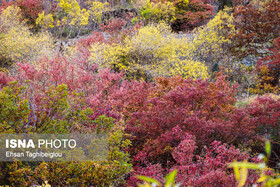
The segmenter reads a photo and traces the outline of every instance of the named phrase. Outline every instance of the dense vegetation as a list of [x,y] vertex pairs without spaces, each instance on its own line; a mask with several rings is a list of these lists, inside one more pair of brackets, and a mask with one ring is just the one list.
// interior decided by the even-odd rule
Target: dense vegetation
[[[0,7],[0,133],[107,133],[109,137],[109,155],[107,161],[77,162],[0,162],[0,185],[21,186],[41,185],[47,183],[54,186],[135,186],[142,181],[136,176],[141,175],[156,179],[156,183],[165,183],[164,176],[177,169],[176,182],[186,186],[205,186],[266,185],[270,178],[277,178],[279,173],[280,135],[280,0],[222,1],[188,0],[116,1],[101,2],[93,1],[60,0],[56,3],[48,0],[17,0],[9,2],[3,1]],[[258,156],[263,150],[266,139],[271,142],[271,154],[265,156],[267,166],[265,170],[249,170],[245,177],[235,178],[234,169],[227,166],[234,161],[261,162]]]

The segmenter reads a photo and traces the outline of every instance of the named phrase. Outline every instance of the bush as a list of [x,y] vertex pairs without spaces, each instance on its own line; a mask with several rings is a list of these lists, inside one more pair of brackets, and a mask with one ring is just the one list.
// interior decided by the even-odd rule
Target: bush
[[[222,144],[221,142],[214,141],[209,147],[205,147],[203,153],[200,155],[196,155],[195,149],[196,149],[195,143],[195,139],[190,135],[186,135],[186,139],[181,142],[178,147],[174,148],[173,155],[177,163],[170,169],[165,170],[159,165],[148,165],[144,167],[136,166],[134,174],[136,175],[142,175],[147,177],[151,177],[157,180],[159,183],[164,181],[163,177],[168,171],[177,170],[176,183],[186,186],[192,185],[193,186],[226,186],[235,184],[234,175],[232,171],[227,169],[228,163],[235,160],[241,161],[249,158],[249,154],[240,152],[240,150],[226,144]],[[257,182],[257,175],[253,172],[249,172],[247,184],[251,185]],[[134,176],[128,180],[130,186],[136,186],[135,184],[139,182]],[[256,161],[256,158],[251,160]],[[143,159],[143,157],[138,159]]]
[[[38,163],[34,164],[17,162],[7,163],[1,163],[1,185],[9,185],[16,186],[24,184],[29,185],[38,185],[47,181],[52,185],[102,185],[106,186],[122,184],[126,175],[130,172],[131,168],[129,161],[129,156],[125,151],[126,147],[131,143],[127,140],[124,141],[120,123],[118,126],[118,115],[113,112],[109,104],[109,99],[107,103],[103,102],[106,97],[111,95],[110,89],[114,87],[110,83],[114,82],[120,75],[111,74],[107,71],[100,71],[100,78],[92,79],[94,85],[97,92],[91,95],[93,88],[87,84],[88,74],[76,77],[81,67],[77,66],[77,69],[71,69],[71,65],[67,63],[62,63],[64,59],[58,57],[52,61],[49,59],[43,59],[40,64],[18,64],[18,74],[11,77],[1,74],[0,80],[1,84],[0,97],[1,102],[0,107],[1,112],[0,121],[1,124],[0,129],[1,133],[55,133],[86,132],[109,133],[109,153],[107,161],[99,162],[60,162]],[[82,92],[84,82],[87,89]],[[14,79],[18,80],[18,82],[9,82]],[[102,89],[102,91],[98,93],[97,89]],[[69,71],[73,72],[70,76]],[[90,73],[90,70],[85,71]]]
[[217,64],[228,55],[228,51],[231,46],[231,40],[227,38],[228,34],[235,32],[235,29],[233,23],[233,17],[230,13],[230,9],[226,9],[223,11],[221,11],[205,26],[196,30],[195,30],[193,39],[189,46],[191,51],[190,56],[194,59],[205,63],[210,71],[213,70],[214,65]]
[[257,68],[256,66],[259,75],[257,81],[256,79],[257,84],[255,90],[254,88],[253,92],[258,94],[274,92],[275,93],[279,93],[280,91],[280,77],[279,73],[280,69],[280,37],[279,37],[274,40],[274,47],[270,48],[270,50],[272,53],[272,55],[259,59],[257,63]]
[[175,16],[176,20],[173,22],[171,26],[173,31],[183,31],[187,29],[191,30],[196,27],[198,26],[210,18],[211,14],[212,14],[213,8],[211,5],[206,3],[206,1],[196,0],[184,0],[172,1],[174,0],[170,1],[173,2],[175,7]]
[[38,18],[36,20],[36,24],[44,30],[48,30],[52,32],[57,38],[70,38],[78,36],[89,29],[87,27],[90,22],[93,22],[97,26],[101,21],[102,16],[102,12],[108,10],[108,3],[95,2],[87,1],[87,9],[81,7],[76,0],[60,0],[58,4],[59,11],[52,13],[48,13],[43,12],[39,14]]
[[16,6],[20,8],[20,12],[22,15],[22,19],[25,20],[28,25],[29,26],[34,29],[34,28],[36,25],[36,20],[40,12],[41,13],[43,10],[43,1],[39,0],[22,0],[10,1],[8,4],[5,0],[2,3],[1,7],[0,5],[0,12],[7,8],[9,6]]
[[15,62],[20,61],[24,62],[25,61],[36,61],[40,57],[44,55],[50,55],[53,51],[53,40],[51,36],[47,33],[42,32],[37,34],[32,34],[29,29],[25,24],[20,21],[21,19],[20,10],[18,7],[10,6],[1,12],[0,19],[0,29],[2,32],[0,40],[0,55],[6,59]]
[[258,3],[253,1],[247,6],[239,6],[235,7],[234,12],[234,24],[237,31],[230,35],[231,40],[234,41],[234,46],[230,49],[233,55],[239,58],[243,58],[251,55],[259,57],[263,57],[269,55],[269,53],[266,49],[273,44],[274,39],[280,36],[279,31],[278,33],[279,28],[280,16],[278,13],[279,12],[280,2],[276,0],[270,0],[263,3]]
[[144,23],[146,24],[151,23],[157,23],[161,21],[163,21],[167,23],[171,23],[175,18],[175,8],[172,2],[159,2],[155,3],[151,2],[152,3],[148,2],[145,6],[140,9],[140,13],[142,18],[144,19]]
[[185,53],[188,48],[188,43],[186,39],[182,40],[173,36],[170,31],[169,27],[166,24],[162,23],[158,25],[152,25],[140,28],[132,37],[127,37],[122,43],[112,44],[114,45],[96,43],[89,49],[91,53],[90,59],[95,63],[102,65],[110,65],[113,70],[117,71],[126,70],[126,74],[129,79],[137,79],[142,78],[149,80],[156,76],[174,76],[179,75],[185,78],[189,77],[196,78],[202,78],[204,79],[208,77],[207,68],[201,63],[189,59]]

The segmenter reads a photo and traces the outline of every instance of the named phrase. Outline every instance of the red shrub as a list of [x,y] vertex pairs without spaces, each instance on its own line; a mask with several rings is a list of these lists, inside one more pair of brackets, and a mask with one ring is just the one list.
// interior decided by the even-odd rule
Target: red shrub
[[14,1],[7,2],[6,0],[3,0],[1,5],[0,6],[0,12],[5,9],[9,6],[14,5]]
[[102,30],[103,30],[111,34],[113,34],[115,32],[119,33],[125,26],[127,23],[128,22],[123,19],[119,18],[114,18],[109,20],[106,22],[107,23],[102,25]]
[[[182,162],[184,155],[176,159],[177,163],[173,169],[178,169],[177,181],[181,181],[185,186],[189,185],[196,186],[225,186],[232,185],[236,182],[233,173],[234,172],[229,172],[227,165],[231,161],[236,160],[242,161],[249,158],[248,154],[241,153],[238,149],[235,149],[235,147],[231,147],[225,144],[221,144],[221,142],[213,141],[209,147],[209,148],[205,147],[202,155],[196,155],[197,162]],[[182,150],[181,145],[175,149],[174,154]],[[194,151],[193,153],[189,153],[193,157]],[[184,149],[188,149],[186,148],[190,146],[185,146]],[[190,155],[185,155],[185,156],[190,157]],[[191,143],[194,144],[195,142]]]
[[102,30],[110,35],[110,42],[117,43],[122,41],[127,35],[131,35],[142,26],[142,23],[138,23],[133,26],[130,20],[131,20],[132,16],[131,18],[128,14],[125,18],[113,18],[109,20],[104,24],[100,25]]
[[[234,183],[233,175],[229,175],[226,164],[234,159],[246,159],[239,151],[216,142],[217,140],[225,143],[248,146],[250,139],[254,137],[255,124],[251,123],[249,116],[245,109],[239,109],[234,107],[235,99],[235,86],[230,86],[223,76],[219,75],[215,82],[210,83],[200,80],[184,80],[180,78],[159,78],[157,83],[150,91],[148,99],[140,103],[144,106],[139,110],[132,113],[131,118],[127,126],[126,131],[133,136],[131,138],[132,144],[130,151],[132,158],[132,162],[135,167],[136,173],[147,169],[147,166],[158,164],[162,167],[164,172],[163,177],[170,168],[180,168],[180,173],[181,179],[187,180],[185,184],[201,186],[205,185],[207,180],[212,178],[213,183],[208,185],[216,183],[222,185]],[[206,145],[211,149],[202,148]],[[212,155],[211,152],[217,152]]]
[[5,73],[4,72],[0,72],[0,90],[4,87],[8,85],[9,82],[13,81],[13,78],[9,76]]
[[[258,98],[257,99],[257,100],[247,107],[248,113],[250,114],[251,120],[251,125],[256,127],[255,131],[258,136],[259,136],[261,142],[262,141],[263,143],[263,139],[268,138],[272,141],[272,152],[270,160],[269,166],[273,168],[276,167],[278,168],[278,164],[280,161],[278,156],[280,153],[280,132],[279,128],[280,124],[280,100],[279,98],[275,100],[270,97],[263,96]],[[262,150],[263,145],[261,144],[255,144],[252,149],[256,152],[261,152]]]
[[[215,141],[210,144],[208,148],[205,146],[201,155],[197,155],[196,152],[195,138],[193,136],[186,134],[184,140],[174,149],[172,154],[175,160],[175,163],[172,168],[164,168],[158,164],[151,164],[144,161],[142,166],[138,165],[134,166],[134,174],[147,176],[155,178],[162,182],[163,182],[163,176],[170,171],[175,169],[179,171],[178,172],[176,177],[176,181],[182,183],[183,186],[205,186],[209,187],[214,186],[233,186],[235,183],[235,178],[232,169],[227,168],[229,163],[235,160],[239,161],[248,160],[250,155],[246,153],[241,153],[240,150],[232,146]],[[257,174],[251,171],[250,170],[247,180],[247,184],[250,185],[254,184],[258,178]],[[129,178],[128,183],[131,186],[136,186],[137,181],[134,176]],[[139,161],[143,161],[143,157],[145,159],[146,155],[142,153],[138,156]],[[255,158],[250,160],[255,162],[259,161]]]
[[262,58],[257,62],[257,70],[259,70],[262,66],[266,66],[270,71],[271,80],[267,83],[269,84],[273,87],[277,87],[276,89],[280,87],[279,81],[280,77],[280,41],[280,37],[279,37],[274,40],[274,47],[269,49],[272,54],[272,55]]
[[106,42],[105,41],[105,39],[102,33],[103,32],[93,32],[92,35],[91,35],[88,37],[84,38],[79,41],[79,43],[81,46],[86,48],[91,46],[91,44],[93,44],[97,42],[102,43]]
[[151,165],[153,164],[147,164],[147,166],[145,167],[140,167],[136,166],[134,167],[134,171],[131,175],[129,179],[127,181],[127,185],[130,186],[138,186],[136,185],[142,182],[142,181],[136,178],[135,176],[138,175],[146,176],[151,177],[159,181],[163,182],[163,177],[164,179],[163,173],[165,173],[161,165],[157,164]]
[[36,26],[36,20],[40,12],[41,13],[43,10],[43,1],[41,0],[17,0],[16,3],[17,6],[21,8],[22,16],[23,14],[24,18],[28,20],[28,24]]
[[257,2],[252,2],[247,6],[239,6],[235,7],[233,17],[234,15],[234,23],[236,30],[231,36],[231,40],[233,41],[231,49],[232,53],[237,57],[245,58],[249,55],[261,56],[261,57],[269,55],[265,49],[267,42],[271,41],[276,38],[280,37],[280,23],[280,15],[278,14],[280,10],[280,2],[277,0],[272,0],[263,3],[261,5]]
[[171,26],[174,31],[183,31],[187,29],[191,30],[196,27],[205,24],[212,14],[213,10],[213,7],[209,4],[206,3],[206,1],[200,0],[189,0],[189,3],[186,7],[185,1],[179,0],[171,0],[171,2],[173,2],[176,9],[175,14],[175,18],[177,19],[173,22]]
[[247,107],[247,108],[252,118],[252,122],[255,123],[255,124],[258,129],[256,129],[259,135],[264,135],[267,133],[272,133],[274,134],[274,138],[278,139],[280,142],[280,136],[278,128],[280,124],[279,118],[280,116],[280,99],[275,100],[270,97],[266,97],[264,96],[256,99],[257,100]]
[[53,86],[57,87],[59,85],[66,84],[70,94],[69,98],[77,93],[83,93],[82,99],[86,101],[87,106],[92,108],[94,112],[93,119],[100,115],[105,114],[109,117],[113,117],[118,119],[118,115],[111,110],[113,105],[109,97],[118,90],[123,77],[121,73],[113,73],[108,69],[98,69],[97,66],[90,64],[85,56],[79,59],[74,59],[70,61],[59,55],[52,59],[44,58],[39,61],[40,66],[33,65],[29,63],[21,64],[23,63],[18,63],[18,73],[13,76],[21,85],[25,85],[28,81],[28,88],[26,92],[26,96],[31,97],[35,99],[41,97],[41,95],[46,93],[47,90]]
[[[174,148],[179,144],[182,139],[172,139],[169,135],[174,127],[178,126],[183,132],[187,132],[193,135],[197,138],[197,145],[201,148],[202,145],[208,145],[215,140],[219,140],[225,142],[239,144],[242,140],[249,139],[254,129],[248,125],[249,119],[247,113],[242,109],[233,108],[235,87],[230,87],[226,81],[224,76],[219,76],[215,82],[210,84],[205,81],[199,80],[179,80],[175,78],[167,79],[158,83],[154,88],[155,96],[145,102],[143,108],[137,112],[133,113],[132,118],[127,127],[127,132],[133,135],[132,141],[133,145],[131,151],[134,156],[139,151],[143,150],[149,152],[148,158],[152,160],[155,159],[165,165],[167,160],[171,161],[171,152],[168,147]],[[174,82],[179,85],[167,89],[168,85],[173,85]],[[160,88],[166,91],[159,93]]]

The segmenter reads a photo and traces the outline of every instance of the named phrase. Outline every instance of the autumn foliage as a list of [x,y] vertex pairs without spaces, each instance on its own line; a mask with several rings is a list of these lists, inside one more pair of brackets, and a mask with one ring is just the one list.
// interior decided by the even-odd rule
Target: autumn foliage
[[232,49],[235,56],[241,57],[245,57],[250,54],[259,56],[263,57],[269,52],[265,49],[274,42],[272,41],[278,37],[279,37],[279,24],[280,20],[279,9],[280,5],[279,1],[275,0],[271,0],[263,3],[256,3],[252,2],[247,6],[239,6],[235,7],[234,13],[235,21],[237,32],[231,36],[233,41],[235,45]]
[[[260,163],[258,154],[263,152],[265,139],[271,140],[271,155],[266,155],[268,169],[266,174],[250,170],[242,184],[250,186],[259,184],[261,176],[276,176],[279,171],[280,117],[279,78],[280,74],[279,1],[251,2],[247,5],[240,1],[234,1],[234,6],[212,15],[213,7],[205,1],[192,0],[136,2],[138,7],[131,0],[130,7],[121,8],[122,15],[111,9],[108,3],[94,1],[84,2],[73,0],[60,0],[48,9],[41,1],[19,0],[12,2],[2,2],[0,14],[0,133],[108,133],[109,154],[108,160],[87,162],[0,162],[0,185],[19,186],[36,186],[48,184],[55,186],[137,186],[140,182],[138,175],[154,178],[162,183],[166,182],[164,177],[172,171],[177,170],[176,182],[186,186],[234,186],[242,183],[235,180],[237,171],[229,167],[229,163],[243,162]],[[175,33],[187,29],[188,33]],[[246,172],[243,167],[240,171],[242,175]]]
[[9,6],[14,5],[19,7],[24,20],[25,18],[27,22],[27,23],[33,27],[36,25],[36,20],[40,12],[41,13],[43,10],[43,2],[40,0],[23,0],[11,1],[8,3],[4,0],[1,5],[0,8],[2,11]]
[[[270,92],[279,93],[279,87],[280,73],[279,75],[280,67],[280,37],[279,37],[274,40],[274,46],[268,50],[273,54],[260,59],[257,63],[257,69],[259,72],[260,79],[259,83],[257,87],[257,90],[263,90],[266,92]],[[266,74],[262,75],[263,71],[267,71]]]
[[179,0],[175,1],[173,0],[161,1],[155,0],[150,3],[146,4],[141,11],[141,14],[144,19],[146,23],[151,22],[165,21],[171,25],[172,30],[177,32],[180,31],[185,31],[186,29],[191,30],[199,25],[204,22],[208,20],[212,13],[213,7],[209,4],[204,1],[198,0]]

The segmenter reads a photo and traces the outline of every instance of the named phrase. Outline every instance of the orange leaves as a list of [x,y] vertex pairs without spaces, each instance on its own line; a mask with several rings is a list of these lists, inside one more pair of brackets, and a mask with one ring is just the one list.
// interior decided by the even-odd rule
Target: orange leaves
[[280,17],[279,13],[280,9],[280,2],[276,0],[272,0],[266,2],[262,4],[252,3],[247,6],[239,6],[235,8],[234,14],[235,20],[235,24],[237,31],[235,34],[231,35],[231,39],[233,40],[235,45],[232,49],[233,54],[238,57],[245,57],[249,55],[263,56],[267,54],[267,52],[265,49],[267,45],[272,43],[273,39],[274,39],[280,36],[279,32],[280,28],[279,24],[280,22]]

